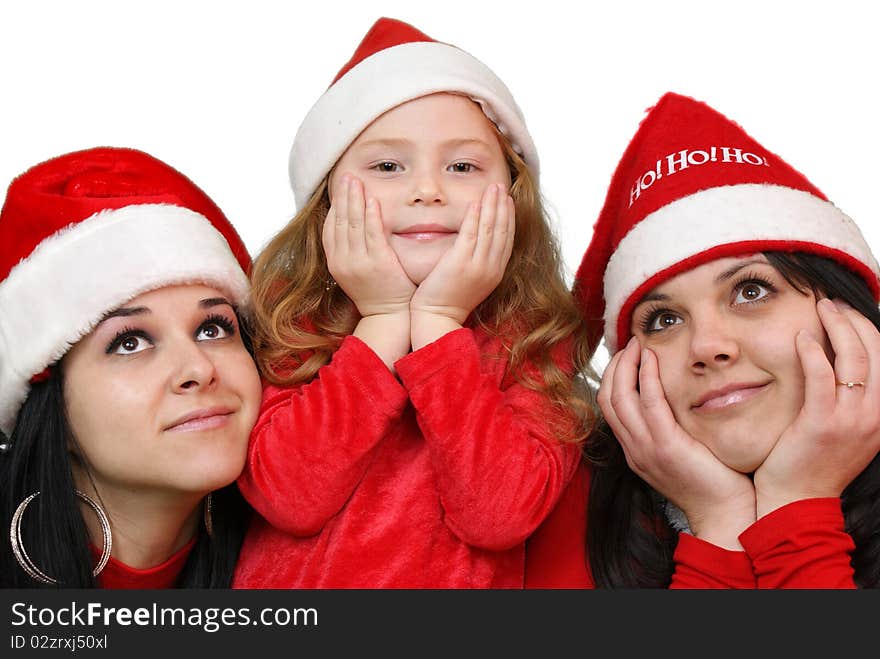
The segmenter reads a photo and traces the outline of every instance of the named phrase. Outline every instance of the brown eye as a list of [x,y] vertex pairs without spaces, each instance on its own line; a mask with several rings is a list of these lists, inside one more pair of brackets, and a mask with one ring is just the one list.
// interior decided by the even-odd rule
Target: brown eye
[[373,168],[380,172],[385,173],[393,173],[399,171],[399,165],[392,161],[383,161],[373,166]]
[[759,298],[761,295],[761,290],[758,286],[753,284],[749,284],[743,288],[742,294],[746,299],[753,300]]
[[128,355],[138,353],[151,347],[151,339],[144,332],[137,330],[123,330],[111,341],[106,350],[106,354],[111,354]]
[[750,303],[762,300],[768,296],[770,292],[768,287],[760,283],[754,281],[750,281],[742,284],[738,287],[737,294],[734,301],[734,304]]
[[471,163],[465,162],[456,162],[451,165],[448,169],[453,172],[458,173],[468,173],[474,170],[475,166]]
[[211,339],[216,338],[221,335],[221,329],[216,325],[208,325],[203,328],[201,335],[207,338]]
[[661,312],[656,314],[653,318],[648,321],[647,328],[647,332],[656,332],[664,330],[675,325],[679,324],[683,321],[678,315],[668,312]]
[[221,314],[213,315],[202,323],[198,329],[195,337],[197,341],[207,341],[226,338],[235,334],[235,326],[231,320]]

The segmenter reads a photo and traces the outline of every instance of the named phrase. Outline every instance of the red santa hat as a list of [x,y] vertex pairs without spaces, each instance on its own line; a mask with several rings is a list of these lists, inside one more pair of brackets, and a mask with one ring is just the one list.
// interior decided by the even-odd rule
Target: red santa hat
[[217,206],[194,183],[166,164],[136,149],[96,148],[63,155],[35,166],[11,181],[0,217],[0,431],[10,436],[20,407],[28,394],[31,380],[64,355],[68,349],[97,325],[104,315],[139,294],[171,284],[204,283],[223,291],[234,304],[242,305],[248,300],[250,257],[238,234]]
[[297,209],[302,209],[320,183],[348,147],[368,125],[385,112],[405,102],[433,93],[452,92],[466,95],[479,104],[486,115],[509,140],[537,178],[539,167],[538,156],[521,111],[505,84],[483,63],[457,47],[436,41],[407,23],[388,18],[380,18],[367,33],[351,58],[338,73],[327,90],[312,107],[297,132],[290,155],[289,172]]
[[698,265],[720,258],[765,251],[806,252],[834,259],[864,278],[877,299],[880,294],[878,264],[857,226],[800,173],[752,139],[742,128],[705,104],[675,93],[667,93],[650,109],[625,152],[613,176],[589,246],[576,274],[574,290],[597,344],[604,328],[605,347],[613,354],[629,340],[631,310],[645,294],[663,282]]

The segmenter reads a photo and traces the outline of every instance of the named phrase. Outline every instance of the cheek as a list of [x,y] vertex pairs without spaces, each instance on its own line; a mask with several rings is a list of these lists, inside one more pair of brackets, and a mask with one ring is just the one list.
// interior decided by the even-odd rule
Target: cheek
[[109,437],[111,441],[142,432],[149,427],[148,423],[156,409],[149,409],[148,396],[150,387],[148,379],[138,379],[134,386],[131,378],[115,379],[104,374],[89,376],[84,373],[85,377],[67,377],[65,383],[65,401],[72,432],[86,451],[86,444],[97,443],[101,437]]
[[686,375],[683,371],[683,365],[686,366],[685,356],[681,355],[673,346],[664,346],[662,347],[651,347],[658,360],[659,377],[665,396],[675,416],[679,417],[679,412],[689,405],[684,389],[683,384],[686,380]]
[[222,363],[229,366],[225,373],[227,382],[233,383],[236,387],[244,409],[251,418],[251,425],[255,423],[262,397],[262,384],[256,366],[243,346]]
[[383,220],[386,220],[393,217],[396,212],[396,209],[402,198],[402,192],[394,181],[374,181],[362,179],[364,192],[364,200],[365,204],[369,199],[376,199],[379,203]]

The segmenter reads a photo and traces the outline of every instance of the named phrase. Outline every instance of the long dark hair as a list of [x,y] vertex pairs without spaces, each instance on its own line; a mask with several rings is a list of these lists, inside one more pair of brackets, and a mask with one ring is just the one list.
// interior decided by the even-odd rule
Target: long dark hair
[[[653,587],[660,588],[669,586],[674,568],[672,557],[678,537],[663,513],[663,499],[628,467],[621,448],[609,426],[603,421],[585,445],[585,455],[593,470],[588,508],[587,548],[592,574],[597,587],[622,588]],[[856,584],[862,587],[880,587],[880,453],[844,490],[841,497],[846,529],[856,546],[852,556]],[[880,329],[880,310],[864,280],[835,261],[812,254],[799,253],[766,252],[767,261],[793,286],[804,293],[811,289],[815,295],[844,300]]]
[[[96,588],[96,580],[91,573],[95,559],[89,547],[89,537],[76,494],[68,447],[76,443],[67,418],[63,392],[63,370],[58,364],[51,366],[49,379],[33,385],[20,411],[9,441],[9,450],[0,456],[0,529],[9,529],[15,509],[24,498],[35,492],[41,492],[28,506],[22,527],[22,540],[28,555],[41,571],[57,580],[57,586],[43,584],[30,578],[15,560],[6,530],[0,553],[0,588]],[[198,537],[176,584],[177,588],[229,588],[251,511],[234,482],[212,493],[212,536],[208,535],[203,525],[199,525]],[[240,323],[242,337],[249,352],[251,347],[245,326]]]

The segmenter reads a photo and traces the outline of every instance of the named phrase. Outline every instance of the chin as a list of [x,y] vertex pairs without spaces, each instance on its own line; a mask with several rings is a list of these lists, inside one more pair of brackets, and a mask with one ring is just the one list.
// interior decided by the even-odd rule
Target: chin
[[771,451],[775,442],[753,442],[748,446],[743,446],[741,440],[737,446],[719,447],[712,451],[727,466],[743,474],[752,474],[761,466]]
[[411,263],[403,264],[404,271],[408,278],[417,286],[423,282],[429,276],[436,264],[436,260],[429,263]]

